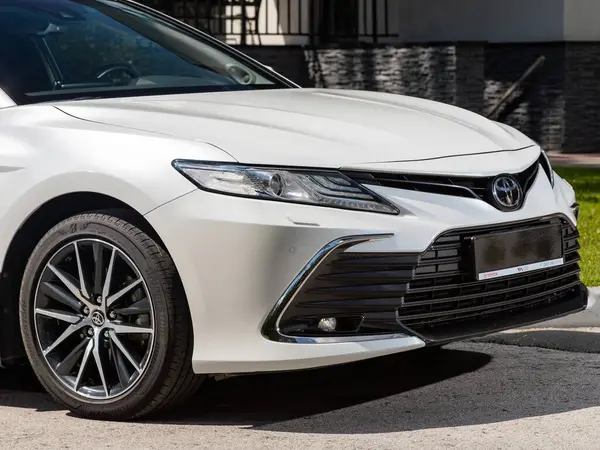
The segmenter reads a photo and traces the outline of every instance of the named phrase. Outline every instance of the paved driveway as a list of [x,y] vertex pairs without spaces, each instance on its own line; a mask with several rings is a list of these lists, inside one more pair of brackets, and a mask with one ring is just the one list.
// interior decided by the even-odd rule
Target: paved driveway
[[[270,449],[440,449],[444,448],[477,449],[584,449],[597,448],[600,436],[600,354],[483,343],[464,343],[450,346],[434,356],[418,352],[330,369],[291,374],[230,379],[206,387],[207,399],[193,398],[184,411],[147,423],[103,423],[78,419],[59,409],[23,374],[4,373],[0,381],[0,400],[1,448],[100,448],[147,449],[151,448]],[[567,343],[577,331],[569,331],[561,337]]]

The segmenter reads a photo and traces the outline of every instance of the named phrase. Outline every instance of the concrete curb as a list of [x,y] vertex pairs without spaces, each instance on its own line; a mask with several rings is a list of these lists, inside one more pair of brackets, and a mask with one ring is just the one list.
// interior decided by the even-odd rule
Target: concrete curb
[[473,342],[484,343],[488,343],[526,347],[542,348],[579,353],[600,353],[600,328],[543,328],[539,329],[526,329],[512,330],[473,340]]
[[562,318],[534,325],[523,329],[534,328],[538,329],[543,328],[586,328],[600,327],[600,287],[590,287],[589,290],[589,297],[588,306],[585,311]]
[[581,353],[600,353],[600,287],[589,288],[589,298],[588,307],[585,311],[562,318],[536,324],[532,326],[513,329],[480,338],[473,339],[472,342],[489,343],[527,347],[543,348]]
[[600,168],[600,154],[568,154],[556,152],[550,152],[549,157],[553,166],[560,167],[579,167]]

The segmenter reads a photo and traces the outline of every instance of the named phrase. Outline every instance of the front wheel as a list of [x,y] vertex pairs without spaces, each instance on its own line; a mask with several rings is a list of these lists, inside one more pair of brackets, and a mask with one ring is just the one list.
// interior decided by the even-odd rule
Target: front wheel
[[177,403],[194,392],[203,380],[191,371],[193,337],[188,306],[174,263],[160,244],[131,223],[112,215],[98,213],[78,215],[61,222],[43,237],[33,252],[25,269],[20,298],[20,325],[26,351],[33,369],[42,384],[55,399],[77,414],[88,418],[118,420],[138,418]]

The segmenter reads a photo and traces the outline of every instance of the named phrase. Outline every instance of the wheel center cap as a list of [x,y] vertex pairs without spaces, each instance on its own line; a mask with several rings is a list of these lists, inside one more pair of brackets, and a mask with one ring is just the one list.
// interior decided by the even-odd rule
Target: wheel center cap
[[91,320],[92,322],[95,326],[99,327],[103,325],[105,321],[104,315],[99,311],[94,311],[91,316]]

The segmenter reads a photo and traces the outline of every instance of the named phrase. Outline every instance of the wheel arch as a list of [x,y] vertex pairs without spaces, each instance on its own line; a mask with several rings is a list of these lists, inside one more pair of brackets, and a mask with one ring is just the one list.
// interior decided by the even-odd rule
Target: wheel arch
[[142,214],[133,207],[123,201],[109,195],[88,191],[82,191],[63,194],[48,200],[29,215],[14,234],[7,248],[0,273],[0,309],[0,364],[4,366],[18,364],[25,358],[19,326],[18,315],[19,292],[24,270],[28,260],[34,248],[47,231],[63,220],[74,215],[96,211],[108,212],[132,223],[156,240],[162,247],[166,249],[158,234]]

